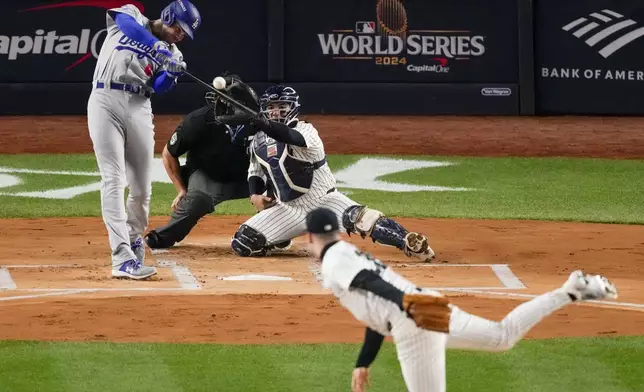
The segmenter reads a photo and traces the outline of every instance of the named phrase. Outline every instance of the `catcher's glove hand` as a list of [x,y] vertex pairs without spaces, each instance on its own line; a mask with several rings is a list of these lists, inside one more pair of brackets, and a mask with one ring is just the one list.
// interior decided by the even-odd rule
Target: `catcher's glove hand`
[[403,297],[403,308],[410,318],[413,319],[417,326],[432,331],[445,333],[449,333],[449,324],[451,313],[450,303],[448,299],[444,297],[437,297],[432,295],[414,294],[405,294]]

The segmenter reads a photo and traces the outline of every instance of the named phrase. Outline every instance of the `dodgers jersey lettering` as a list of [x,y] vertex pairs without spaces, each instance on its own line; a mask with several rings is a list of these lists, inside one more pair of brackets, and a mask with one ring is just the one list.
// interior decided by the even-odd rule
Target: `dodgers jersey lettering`
[[257,176],[266,180],[269,175],[276,188],[278,199],[283,202],[292,202],[296,204],[306,204],[308,200],[318,199],[327,193],[329,189],[335,187],[335,179],[329,167],[325,164],[316,170],[307,169],[314,163],[325,159],[324,147],[316,129],[309,123],[302,121],[298,121],[294,129],[302,135],[307,143],[306,147],[292,146],[275,140],[269,137],[263,132],[258,132],[253,139],[251,146],[252,155],[251,162],[249,166],[248,177]]
[[[145,86],[155,74],[163,69],[157,60],[153,57],[154,53],[152,48],[129,38],[119,29],[110,13],[118,12],[126,14],[132,17],[150,32],[149,19],[143,15],[136,6],[129,4],[121,7],[108,10],[106,18],[107,33],[98,57],[93,78],[94,81],[108,82],[112,81],[140,86]],[[173,55],[173,59],[183,61],[183,55],[174,43],[168,46]],[[148,85],[148,90],[152,92],[152,88]]]
[[366,269],[376,272],[384,280],[406,293],[411,293],[417,291],[416,285],[395,272],[390,268],[369,254],[361,251],[353,245],[344,241],[339,241],[328,248],[323,258],[321,271],[324,287],[331,290],[343,306],[347,308],[353,315],[357,319],[373,330],[384,336],[391,336],[389,326],[402,317],[407,317],[403,311],[394,303],[365,290],[349,288],[351,283],[359,272]]

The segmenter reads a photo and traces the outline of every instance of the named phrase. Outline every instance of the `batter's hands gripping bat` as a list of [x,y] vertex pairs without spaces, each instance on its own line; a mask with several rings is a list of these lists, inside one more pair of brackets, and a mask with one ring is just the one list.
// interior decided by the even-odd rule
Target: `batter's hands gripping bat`
[[447,298],[421,294],[405,294],[403,297],[403,308],[407,313],[409,317],[413,319],[417,326],[424,329],[437,332],[449,333],[449,324],[451,313],[450,303]]

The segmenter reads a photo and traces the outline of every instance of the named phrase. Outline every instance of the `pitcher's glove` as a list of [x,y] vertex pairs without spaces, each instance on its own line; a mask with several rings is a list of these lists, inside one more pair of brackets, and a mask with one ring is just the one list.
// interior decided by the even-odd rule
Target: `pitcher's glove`
[[413,319],[417,326],[424,329],[437,332],[449,333],[449,325],[451,313],[450,303],[448,299],[444,297],[439,297],[431,295],[415,294],[405,294],[403,297],[403,309],[411,319]]

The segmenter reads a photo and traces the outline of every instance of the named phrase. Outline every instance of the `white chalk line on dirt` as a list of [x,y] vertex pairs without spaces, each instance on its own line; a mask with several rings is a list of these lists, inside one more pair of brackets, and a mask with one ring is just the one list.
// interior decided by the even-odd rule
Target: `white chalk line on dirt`
[[200,290],[201,286],[195,277],[190,270],[190,269],[184,266],[177,265],[176,261],[164,259],[157,259],[157,265],[164,267],[170,267],[175,277],[179,283],[182,289],[187,290]]
[[16,289],[16,285],[11,276],[10,272],[5,268],[0,268],[0,290],[12,290]]
[[[159,259],[157,263],[158,266],[171,268],[173,274],[179,283],[182,289],[187,290],[199,290],[201,287],[189,268],[177,265],[177,264],[174,260]],[[8,265],[0,267],[0,271],[7,268],[80,268],[84,266],[73,264],[64,264],[59,265],[53,264],[47,265]],[[0,289],[3,289],[2,280],[2,275],[0,272]]]
[[522,282],[512,271],[508,265],[499,264],[495,264],[490,266],[490,267],[497,277],[504,285],[506,288],[513,289],[522,289],[527,288]]
[[78,268],[83,266],[74,264],[56,265],[45,264],[37,265],[9,265],[0,267],[0,289],[21,291],[37,293],[38,294],[21,295],[5,297],[0,297],[0,301],[8,301],[15,300],[32,299],[51,296],[59,296],[85,293],[106,292],[179,292],[189,290],[200,290],[201,288],[197,280],[192,273],[187,267],[179,266],[174,261],[168,260],[159,260],[158,265],[162,267],[169,267],[180,286],[179,288],[153,287],[113,288],[70,288],[66,289],[56,288],[44,288],[18,289],[7,268]]
[[[501,292],[487,291],[482,288],[470,288],[472,289],[464,288],[465,289],[457,288],[442,288],[441,291],[453,291],[474,294],[492,295],[496,296],[511,297],[528,298],[532,299],[538,297],[538,294],[529,294],[515,293]],[[620,302],[593,300],[586,300],[588,301],[579,302],[578,304],[590,303],[603,305],[608,307],[621,308],[627,308],[633,310],[644,310],[644,304]]]
[[486,267],[491,268],[493,272],[503,284],[505,289],[524,289],[526,287],[518,277],[518,276],[513,273],[509,265],[505,264],[438,264],[425,263],[421,264],[399,264],[396,266],[405,268],[414,267]]
[[63,290],[57,289],[56,291],[38,294],[25,295],[5,297],[0,297],[0,301],[22,300],[25,299],[32,299],[44,297],[55,296],[69,295],[83,293],[92,292],[96,290],[92,289],[85,289]]
[[86,292],[117,292],[124,291],[122,292],[135,291],[151,292],[160,291],[175,291],[177,292],[186,291],[186,289],[178,287],[173,288],[171,287],[143,287],[121,288],[107,287],[109,288],[76,288],[72,289],[48,288],[43,288],[21,289],[17,291],[36,292],[43,292],[66,291],[74,291],[78,290]]
[[44,264],[32,265],[28,265],[22,264],[24,265],[4,265],[0,266],[0,268],[9,268],[13,269],[22,268],[80,268],[87,267],[87,265],[71,264]]

